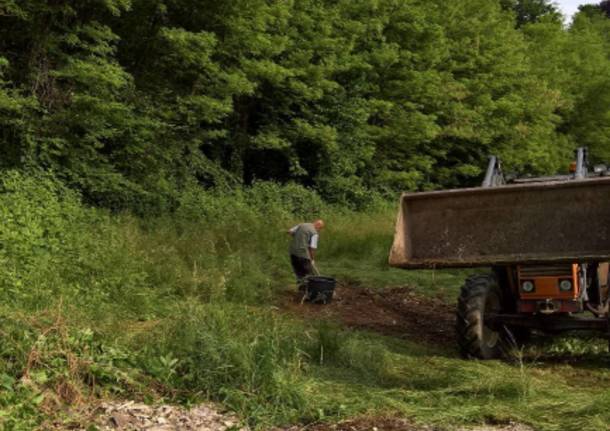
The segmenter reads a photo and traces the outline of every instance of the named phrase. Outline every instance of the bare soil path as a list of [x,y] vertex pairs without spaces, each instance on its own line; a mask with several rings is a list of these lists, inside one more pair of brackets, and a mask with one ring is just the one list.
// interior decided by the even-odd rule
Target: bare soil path
[[454,342],[454,306],[448,304],[439,298],[432,298],[419,295],[409,288],[370,289],[351,285],[343,285],[337,288],[332,303],[325,305],[302,303],[300,295],[287,293],[281,298],[280,307],[283,311],[305,319],[327,319],[336,321],[348,327],[373,331],[378,333],[407,339],[428,344],[444,344]]
[[[346,421],[334,424],[322,424],[303,427],[293,427],[285,429],[276,429],[271,431],[447,431],[444,429],[413,424],[407,420],[399,418],[365,418]],[[513,423],[496,426],[492,425],[470,428],[460,428],[455,431],[534,431],[529,427],[521,424]]]

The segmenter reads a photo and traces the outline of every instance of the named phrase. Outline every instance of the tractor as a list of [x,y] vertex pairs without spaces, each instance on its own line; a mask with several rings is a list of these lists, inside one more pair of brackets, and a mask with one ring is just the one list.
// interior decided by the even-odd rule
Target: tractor
[[391,266],[408,269],[435,268],[487,268],[467,278],[458,299],[456,329],[459,351],[465,358],[492,359],[502,357],[510,348],[526,342],[533,330],[551,334],[581,330],[598,331],[610,339],[609,297],[610,223],[610,170],[602,164],[590,169],[587,148],[579,148],[569,174],[534,178],[509,178],[503,174],[502,163],[498,157],[491,156],[482,187],[440,191],[403,194],[390,259]]

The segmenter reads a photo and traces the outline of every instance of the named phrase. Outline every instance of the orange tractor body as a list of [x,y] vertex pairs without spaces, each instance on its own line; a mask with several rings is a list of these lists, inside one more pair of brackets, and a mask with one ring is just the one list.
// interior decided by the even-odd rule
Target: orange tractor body
[[598,330],[608,335],[610,331],[609,321],[608,262],[610,258],[610,170],[602,166],[589,173],[586,149],[578,149],[574,173],[552,177],[516,179],[507,183],[498,158],[492,157],[482,187],[476,188],[420,193],[407,193],[402,196],[390,261],[391,266],[407,269],[431,268],[490,267],[490,274],[477,274],[466,280],[458,302],[456,326],[460,350],[465,357],[491,358],[500,356],[511,340],[513,344],[533,330],[552,333],[571,330]]

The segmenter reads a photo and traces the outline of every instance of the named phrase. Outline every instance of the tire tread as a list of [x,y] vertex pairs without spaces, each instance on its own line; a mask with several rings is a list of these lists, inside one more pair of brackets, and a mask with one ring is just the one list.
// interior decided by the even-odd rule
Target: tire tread
[[459,350],[461,355],[465,358],[490,359],[499,356],[499,352],[495,352],[491,355],[482,348],[482,341],[477,333],[478,326],[484,310],[481,310],[481,304],[485,304],[487,296],[493,291],[500,295],[497,279],[494,274],[478,274],[469,277],[462,288],[459,296],[457,308],[456,330]]

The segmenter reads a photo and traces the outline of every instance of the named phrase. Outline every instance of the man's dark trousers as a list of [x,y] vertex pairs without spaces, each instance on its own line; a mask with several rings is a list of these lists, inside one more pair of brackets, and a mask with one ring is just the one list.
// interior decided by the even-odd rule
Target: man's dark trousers
[[303,283],[305,277],[309,276],[314,274],[313,268],[311,260],[293,255],[291,254],[290,259],[291,257],[291,263],[299,285]]

